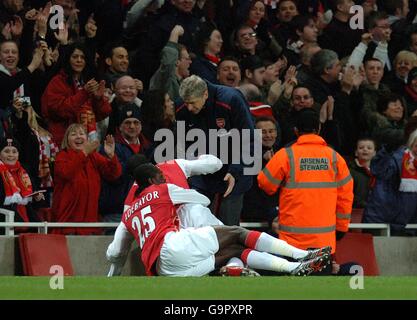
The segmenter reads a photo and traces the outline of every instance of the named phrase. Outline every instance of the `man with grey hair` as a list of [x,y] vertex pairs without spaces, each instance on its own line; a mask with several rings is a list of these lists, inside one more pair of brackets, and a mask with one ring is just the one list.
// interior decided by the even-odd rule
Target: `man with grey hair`
[[316,44],[305,44],[301,49],[299,54],[301,63],[297,68],[297,73],[296,77],[299,84],[303,84],[309,80],[313,75],[312,76],[311,65],[311,60],[314,54],[320,51],[322,49]]
[[311,59],[311,69],[313,76],[305,83],[306,87],[310,90],[316,102],[317,102],[321,105],[326,101],[328,96],[334,96],[339,89],[338,85],[339,75],[341,71],[341,64],[336,52],[326,49],[322,49],[313,55]]
[[335,150],[344,155],[353,153],[358,130],[357,126],[358,112],[359,105],[354,100],[351,93],[359,88],[365,77],[357,70],[352,66],[348,66],[341,74],[341,63],[336,52],[324,48],[312,56],[311,63],[311,69],[314,76],[304,84],[310,91],[315,101],[322,105],[331,96],[335,99],[334,110],[334,118],[337,122],[340,130],[340,149]]
[[[249,130],[248,141],[242,141],[249,146],[250,154],[249,156],[253,154],[254,132],[254,125],[249,110],[249,106],[241,92],[233,88],[225,86],[212,84],[197,76],[193,75],[182,81],[179,92],[181,99],[177,105],[176,112],[177,123],[184,120],[186,130],[197,128],[203,130],[206,136],[206,152],[214,152],[208,147],[213,145],[222,146],[219,142],[226,137],[228,150],[215,151],[221,155],[227,153],[228,159],[222,159],[224,164],[221,170],[213,174],[203,176],[193,177],[189,183],[192,187],[205,194],[212,200],[220,193],[222,197],[213,203],[220,202],[218,213],[220,220],[227,225],[239,225],[244,193],[250,189],[252,182],[252,176],[244,174],[244,165],[251,165],[243,162],[243,146],[240,140],[238,146],[233,138],[232,129],[237,129],[241,140],[243,136],[243,129]],[[209,129],[217,130],[216,141],[211,141],[214,135],[209,135]],[[233,154],[234,149],[238,149],[239,155]],[[231,162],[238,157],[239,163]]]

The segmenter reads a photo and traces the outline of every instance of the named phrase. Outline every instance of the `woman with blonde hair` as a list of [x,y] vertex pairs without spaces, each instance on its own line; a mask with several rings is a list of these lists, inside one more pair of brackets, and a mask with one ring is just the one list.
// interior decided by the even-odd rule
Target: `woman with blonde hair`
[[[99,222],[98,207],[98,203],[101,183],[101,179],[112,181],[116,180],[121,174],[122,170],[121,166],[115,152],[115,145],[114,138],[109,134],[104,141],[104,148],[105,156],[98,153],[97,149],[100,143],[96,140],[92,141],[88,141],[87,132],[85,128],[82,124],[73,124],[68,127],[63,138],[61,149],[56,158],[54,172],[54,193],[52,205],[52,211],[53,221],[58,222]],[[101,230],[94,228],[67,228],[60,230],[54,230],[55,233],[83,235],[90,234],[100,234]]]
[[403,50],[398,53],[395,58],[393,62],[393,70],[387,76],[384,82],[390,88],[392,92],[394,92],[403,96],[405,95],[405,87],[407,83],[409,73],[412,68],[417,66],[417,56],[414,52]]

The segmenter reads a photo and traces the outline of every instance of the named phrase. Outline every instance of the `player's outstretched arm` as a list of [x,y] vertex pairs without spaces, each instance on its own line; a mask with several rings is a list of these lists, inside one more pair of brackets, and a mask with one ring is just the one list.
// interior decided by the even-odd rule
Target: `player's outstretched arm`
[[194,160],[177,159],[175,160],[182,170],[187,178],[197,175],[202,175],[214,173],[222,168],[223,164],[221,160],[215,156],[210,154],[206,154],[204,155],[200,155],[198,159]]
[[168,188],[169,195],[173,204],[185,204],[187,203],[200,204],[206,207],[210,204],[210,200],[205,196],[195,190],[191,189],[184,189],[175,185],[171,184],[167,184]]
[[127,229],[122,221],[117,228],[112,242],[109,246],[106,252],[106,259],[112,263],[107,277],[116,276],[120,276],[132,243],[134,239]]

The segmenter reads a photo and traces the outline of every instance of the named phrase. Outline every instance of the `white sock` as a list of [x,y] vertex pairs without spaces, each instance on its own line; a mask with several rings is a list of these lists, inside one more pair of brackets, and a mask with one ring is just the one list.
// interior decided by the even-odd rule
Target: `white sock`
[[285,272],[289,273],[301,264],[298,262],[290,262],[287,260],[275,256],[265,252],[260,252],[255,250],[251,250],[247,257],[247,263],[250,268],[266,270],[280,272]]
[[271,236],[266,233],[262,232],[256,243],[255,249],[262,252],[268,252],[274,254],[290,257],[297,259],[302,258],[306,256],[308,252],[304,250],[299,249],[289,244],[285,241],[276,238]]
[[242,260],[236,257],[232,257],[227,263],[226,266],[233,266],[242,267],[243,269],[244,265],[244,264]]

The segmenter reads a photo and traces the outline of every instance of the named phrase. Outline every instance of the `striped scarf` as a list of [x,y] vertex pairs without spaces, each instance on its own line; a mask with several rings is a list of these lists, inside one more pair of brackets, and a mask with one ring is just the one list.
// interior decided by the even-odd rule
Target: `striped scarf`
[[17,204],[16,210],[21,217],[24,222],[29,222],[25,206],[32,200],[31,193],[32,195],[32,185],[29,176],[25,170],[18,161],[13,165],[7,165],[0,161],[0,173],[4,189],[5,195],[4,205],[8,205]]
[[59,151],[58,146],[54,143],[49,135],[41,137],[36,130],[32,129],[37,138],[39,145],[39,170],[38,175],[41,180],[40,187],[43,188],[53,187],[53,182],[51,172],[51,165],[55,160],[56,155]]
[[417,160],[409,149],[406,149],[403,156],[402,162],[401,181],[399,191],[406,192],[417,192],[417,169],[416,171],[417,164]]

